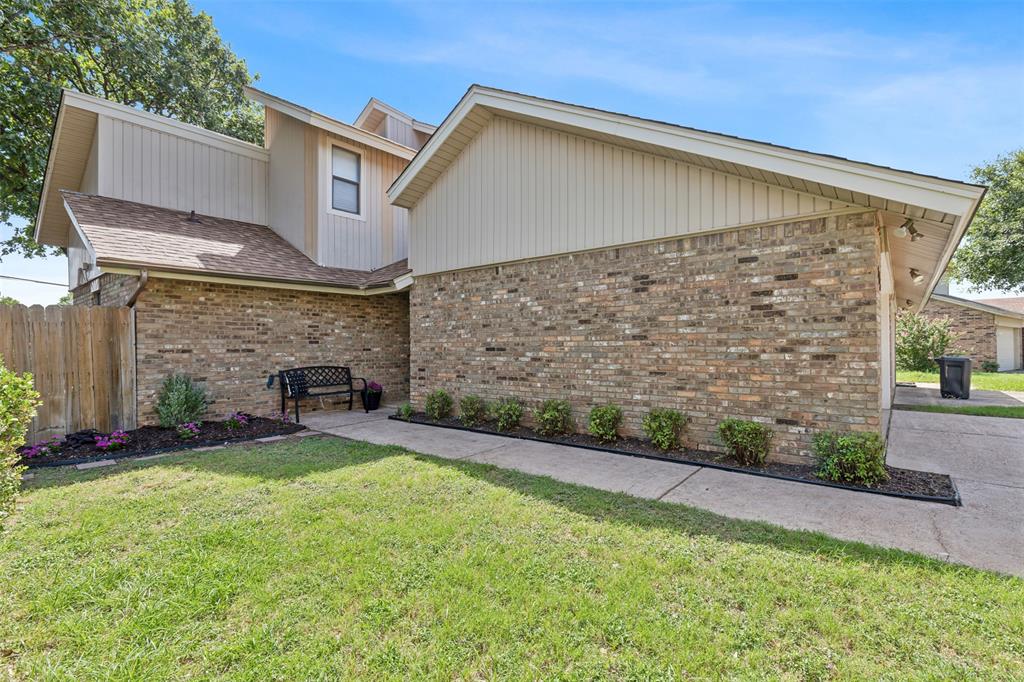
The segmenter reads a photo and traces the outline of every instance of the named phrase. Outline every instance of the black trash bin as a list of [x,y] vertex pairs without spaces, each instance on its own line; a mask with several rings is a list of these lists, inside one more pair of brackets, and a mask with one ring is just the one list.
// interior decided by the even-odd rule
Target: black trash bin
[[971,375],[971,358],[959,356],[943,356],[935,359],[939,366],[940,380],[940,393],[943,398],[969,399],[970,395]]

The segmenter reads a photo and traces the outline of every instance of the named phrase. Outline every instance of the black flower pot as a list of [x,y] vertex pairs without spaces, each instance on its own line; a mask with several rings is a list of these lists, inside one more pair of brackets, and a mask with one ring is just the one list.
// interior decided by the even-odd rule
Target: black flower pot
[[382,395],[382,391],[371,391],[365,388],[362,392],[362,399],[364,407],[367,411],[375,410],[379,408]]

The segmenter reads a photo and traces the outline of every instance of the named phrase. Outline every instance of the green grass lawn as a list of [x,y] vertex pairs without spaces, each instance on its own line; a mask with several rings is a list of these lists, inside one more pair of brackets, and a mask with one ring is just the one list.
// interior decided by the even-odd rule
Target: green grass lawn
[[88,472],[45,470],[27,484],[21,507],[0,539],[0,667],[14,679],[224,679],[243,680],[354,679],[660,679],[699,678],[878,679],[1024,678],[1024,581],[769,525],[730,520],[700,510],[598,491],[477,464],[451,462],[384,447],[325,438],[190,454]]
[[[971,388],[981,390],[1000,390],[1024,392],[1024,374],[990,373],[972,371]],[[938,372],[919,372],[897,371],[896,376],[898,382],[917,382],[938,384],[940,380]]]
[[914,411],[938,413],[964,414],[966,415],[1024,419],[1024,406],[994,406],[960,405],[896,405],[895,409]]

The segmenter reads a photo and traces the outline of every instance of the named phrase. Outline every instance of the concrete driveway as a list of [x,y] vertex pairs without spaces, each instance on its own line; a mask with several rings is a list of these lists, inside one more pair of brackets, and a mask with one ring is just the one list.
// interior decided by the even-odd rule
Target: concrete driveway
[[690,466],[387,420],[390,409],[373,413],[315,413],[305,418],[306,426],[339,436],[383,444],[396,444],[426,454],[486,463],[578,484],[704,508],[729,517],[769,522],[793,529],[820,531],[838,538],[913,551],[962,564],[1024,576],[1024,420],[900,411],[893,411],[888,456],[890,465],[947,473],[955,480],[964,504],[960,507],[906,500]]

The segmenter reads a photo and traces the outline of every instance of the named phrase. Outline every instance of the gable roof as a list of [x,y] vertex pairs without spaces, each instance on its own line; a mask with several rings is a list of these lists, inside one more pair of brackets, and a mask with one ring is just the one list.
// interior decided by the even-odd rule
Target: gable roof
[[134,202],[62,190],[64,205],[76,228],[94,253],[98,267],[130,267],[273,282],[312,285],[331,288],[361,290],[392,287],[395,279],[410,271],[404,259],[373,271],[365,271],[319,266],[267,226],[201,215],[190,221],[188,213]]
[[312,126],[340,135],[401,158],[409,160],[415,156],[416,150],[357,126],[345,123],[247,85],[244,89],[247,96],[253,100]]
[[[1005,317],[1024,319],[1024,298],[1010,299],[971,300],[945,294],[934,293],[933,298],[937,301],[960,306]],[[1020,304],[1015,306],[1001,306],[996,303],[1007,301],[1014,302]]]
[[352,125],[368,130],[375,130],[385,115],[389,115],[398,120],[404,122],[420,132],[431,134],[436,130],[437,126],[416,120],[409,115],[386,103],[374,97],[371,97]]
[[261,146],[161,115],[68,89],[63,89],[54,126],[37,216],[34,238],[37,242],[58,246],[67,246],[69,219],[64,209],[60,190],[79,190],[92,148],[100,115],[128,122],[263,161],[269,160],[268,152]]
[[[893,230],[908,218],[928,237],[910,247],[909,240],[889,239],[894,265],[894,280],[901,298],[916,298],[920,310],[941,276],[986,190],[983,186],[935,177],[652,120],[482,86],[473,84],[438,129],[387,191],[393,205],[412,208],[461,151],[494,116],[510,118],[712,169],[738,177],[751,179],[878,211],[885,226]],[[909,271],[913,268],[930,275],[927,288],[914,287]]]

